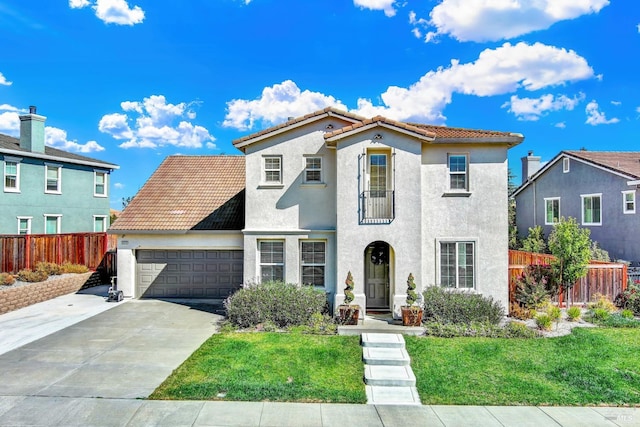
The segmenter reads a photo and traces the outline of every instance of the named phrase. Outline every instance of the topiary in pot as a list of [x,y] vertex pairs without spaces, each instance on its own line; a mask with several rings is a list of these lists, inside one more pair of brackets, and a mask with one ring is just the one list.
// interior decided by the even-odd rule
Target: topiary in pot
[[359,305],[355,304],[351,304],[355,297],[353,292],[354,288],[354,281],[351,273],[349,270],[345,283],[346,286],[344,290],[345,297],[343,304],[339,306],[339,323],[346,325],[357,325],[360,309]]
[[420,303],[416,304],[418,299],[418,295],[415,290],[416,288],[414,276],[410,273],[407,280],[407,294],[406,301],[407,305],[401,307],[403,326],[420,326],[422,322],[423,310]]

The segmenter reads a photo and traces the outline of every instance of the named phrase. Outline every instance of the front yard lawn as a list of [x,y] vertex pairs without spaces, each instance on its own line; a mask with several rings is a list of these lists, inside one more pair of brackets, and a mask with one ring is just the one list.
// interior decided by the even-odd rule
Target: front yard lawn
[[214,335],[208,340],[186,361],[151,395],[150,399],[221,400],[357,403],[367,403],[363,380],[362,354],[358,336],[307,335],[287,333],[232,333]]
[[575,328],[571,335],[557,338],[537,339],[518,339],[405,337],[408,351],[412,360],[412,368],[417,379],[417,387],[423,404],[484,405],[640,405],[640,332],[636,329],[590,328]]
[[[518,339],[405,337],[422,404],[501,405],[640,405],[640,329],[576,328],[571,335],[558,338]],[[362,403],[366,402],[359,336],[324,336],[283,333],[233,333],[214,335],[181,366],[151,395],[150,399],[229,400]]]

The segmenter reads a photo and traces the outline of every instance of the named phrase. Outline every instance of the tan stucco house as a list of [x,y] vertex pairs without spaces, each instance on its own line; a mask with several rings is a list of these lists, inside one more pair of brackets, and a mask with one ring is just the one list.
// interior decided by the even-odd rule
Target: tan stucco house
[[233,141],[245,156],[171,156],[165,160],[109,230],[118,236],[118,284],[128,297],[183,297],[222,298],[244,283],[275,279],[324,288],[334,308],[343,301],[344,279],[351,270],[355,283],[356,302],[366,310],[392,311],[397,317],[405,301],[407,276],[413,272],[419,291],[433,285],[469,290],[490,296],[508,306],[507,149],[523,141],[521,134],[404,123],[378,116],[368,119],[330,107]]

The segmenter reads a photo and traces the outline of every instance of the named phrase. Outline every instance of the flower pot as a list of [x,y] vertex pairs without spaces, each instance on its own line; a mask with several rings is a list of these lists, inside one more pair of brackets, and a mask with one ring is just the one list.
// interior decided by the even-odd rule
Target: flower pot
[[423,313],[423,309],[418,307],[410,307],[405,306],[401,307],[403,326],[421,326],[422,322]]
[[339,322],[344,325],[357,325],[358,323],[360,307],[356,305],[341,305],[337,308],[339,308]]

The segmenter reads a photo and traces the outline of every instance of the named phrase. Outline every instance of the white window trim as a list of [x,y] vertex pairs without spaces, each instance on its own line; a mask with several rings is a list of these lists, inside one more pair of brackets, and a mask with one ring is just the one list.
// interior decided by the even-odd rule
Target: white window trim
[[[322,156],[314,155],[303,155],[303,183],[310,186],[317,185],[324,185],[324,160]],[[320,159],[320,169],[307,169],[307,159]],[[320,171],[320,177],[319,181],[309,181],[307,178],[307,171]]]
[[[302,280],[303,276],[303,267],[309,267],[324,266],[324,281],[323,286],[315,285],[315,287],[320,288],[320,287],[325,288],[327,279],[327,241],[320,239],[301,239],[299,247],[300,259],[299,263],[300,265],[300,283],[304,284]],[[302,249],[303,243],[324,243],[324,250],[325,262],[321,264],[316,263],[310,264],[304,264],[302,259],[303,251]]]
[[[107,218],[109,218],[105,215],[93,215],[93,226],[94,232],[106,232],[108,227],[107,226]],[[103,229],[99,231],[95,229],[96,222],[97,221],[95,220],[99,218],[103,219]]]
[[60,234],[61,232],[61,222],[62,214],[44,214],[44,231],[43,229],[44,234],[53,234],[51,233],[47,233],[47,218],[56,218],[56,233],[52,233],[55,234]]
[[[459,193],[468,194],[470,191],[470,157],[469,153],[456,152],[447,153],[446,168],[447,177],[446,179],[447,193]],[[463,173],[457,172],[451,172],[450,167],[450,159],[455,156],[465,157],[465,189],[455,189],[451,188],[451,178],[452,174],[459,175]]]
[[564,157],[563,160],[563,173],[569,173],[570,171],[570,159],[566,157]]
[[[261,171],[260,188],[283,188],[283,159],[282,155],[263,155],[261,161]],[[266,165],[266,160],[274,158],[279,159],[280,166],[279,171],[279,181],[266,181],[266,174],[267,170]],[[270,171],[273,171],[277,169],[267,169]]]
[[[282,239],[261,239],[257,241],[257,252],[258,274],[258,281],[262,283],[262,266],[282,266],[282,273],[283,277],[282,280],[286,282],[286,241]],[[283,259],[282,263],[262,263],[261,256],[261,242],[281,242],[283,245]]]
[[[635,190],[626,190],[621,192],[622,194],[623,210],[623,214],[635,214],[636,212],[636,194]],[[630,194],[633,196],[633,209],[627,209],[627,207],[626,196]]]
[[[5,156],[3,166],[3,184],[4,192],[16,193],[20,193],[20,175],[21,163],[22,159],[20,158]],[[6,187],[6,162],[16,163],[16,188]]]
[[[477,252],[478,248],[478,239],[474,238],[446,238],[444,239],[436,239],[436,275],[437,285],[443,289],[456,290],[464,290],[470,292],[476,292],[477,288],[478,256]],[[441,265],[441,243],[473,243],[473,259],[474,263],[473,268],[473,276],[474,282],[472,288],[463,287],[459,287],[457,282],[455,288],[443,287],[441,280],[441,274],[442,270]],[[458,264],[457,257],[457,249],[456,252],[456,265]]]
[[[602,193],[595,193],[593,194],[584,194],[580,195],[581,199],[581,222],[583,226],[598,226],[602,225],[603,219],[603,206]],[[600,197],[600,222],[593,222],[589,223],[585,222],[584,215],[584,204],[586,198],[592,198],[595,197]]]
[[[544,206],[545,212],[544,210],[545,225],[554,225],[558,223],[561,216],[561,198],[559,197],[552,197],[550,198],[544,198],[544,202],[545,202]],[[554,222],[549,222],[547,218],[547,202],[555,201],[556,199],[558,202],[558,220]]]
[[27,227],[26,234],[32,234],[32,218],[34,217],[19,216],[17,217],[18,225],[18,234],[22,234],[19,232],[21,231],[20,224],[21,220],[27,220]]
[[[101,197],[105,198],[108,197],[108,193],[107,195],[108,189],[108,173],[104,171],[97,170],[95,171],[94,172],[94,197]],[[98,174],[103,174],[104,176],[104,193],[98,193],[96,192],[97,182],[97,178]]]
[[[44,192],[47,194],[62,194],[62,166],[58,164],[45,163],[45,167],[44,188]],[[48,176],[47,178],[47,172],[49,167],[53,168],[57,168],[58,170],[57,190],[53,191],[54,190],[48,190],[47,185]]]

